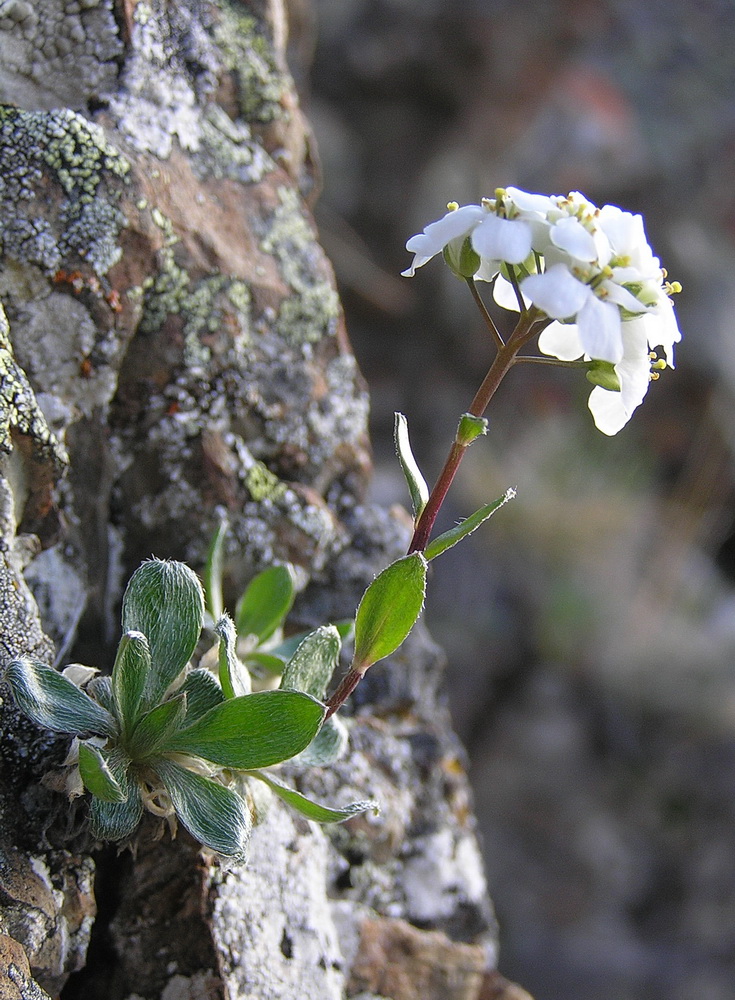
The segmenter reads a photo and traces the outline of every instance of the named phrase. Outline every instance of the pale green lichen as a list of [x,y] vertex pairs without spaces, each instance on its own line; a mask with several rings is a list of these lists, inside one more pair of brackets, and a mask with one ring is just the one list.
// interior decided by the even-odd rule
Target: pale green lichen
[[340,309],[338,295],[328,279],[320,276],[315,257],[319,253],[314,230],[305,216],[298,193],[290,187],[280,187],[278,191],[279,202],[270,221],[268,229],[261,242],[261,250],[277,259],[282,277],[295,294],[282,301],[275,324],[276,332],[285,340],[293,344],[313,343],[335,332]]
[[266,500],[277,501],[283,497],[287,489],[286,485],[260,461],[256,461],[247,471],[245,481],[248,490],[253,500],[259,502]]
[[220,14],[219,21],[214,30],[214,38],[219,48],[226,68],[235,74],[238,87],[238,101],[240,113],[248,122],[267,124],[284,116],[282,100],[288,84],[275,62],[272,41],[265,35],[263,24],[251,15],[242,13],[241,5],[230,0],[220,0],[219,5]]
[[215,333],[222,325],[225,311],[231,306],[236,316],[238,331],[238,347],[242,348],[249,342],[250,316],[250,291],[245,281],[223,274],[210,275],[194,283],[189,274],[175,260],[173,245],[178,241],[170,221],[159,209],[153,208],[151,213],[154,223],[164,232],[165,244],[158,254],[159,272],[153,277],[148,277],[143,284],[143,311],[139,327],[142,333],[155,333],[170,315],[179,315],[183,318],[184,362],[191,367],[206,364],[210,358],[209,348],[202,342],[202,337],[208,333]]
[[245,183],[256,183],[275,166],[261,145],[253,141],[248,124],[240,120],[234,122],[219,105],[211,104],[204,110],[201,120],[200,147],[192,154],[192,163],[199,178],[213,177],[217,179],[230,178]]
[[[105,274],[120,257],[119,234],[127,221],[118,206],[121,184],[125,182],[130,168],[127,160],[110,145],[101,129],[72,111],[30,112],[0,106],[0,253],[25,263],[35,264],[52,273],[75,258],[82,258],[89,262],[99,276]],[[64,192],[58,203],[48,201],[48,188],[45,179],[48,175]],[[43,216],[51,214],[53,222]]]
[[13,451],[12,433],[16,433],[31,439],[34,453],[39,460],[49,462],[58,474],[67,462],[66,452],[49,428],[26,376],[13,356],[9,325],[4,310],[0,304],[0,452],[8,454]]

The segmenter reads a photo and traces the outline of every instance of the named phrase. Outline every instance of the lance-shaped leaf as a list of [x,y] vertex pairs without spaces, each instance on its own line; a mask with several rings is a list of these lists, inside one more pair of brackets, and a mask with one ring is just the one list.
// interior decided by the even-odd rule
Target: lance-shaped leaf
[[78,762],[80,774],[85,788],[98,798],[106,802],[124,802],[128,797],[114,776],[102,752],[94,745],[80,741],[78,751],[79,755]]
[[324,724],[308,747],[298,755],[294,762],[301,766],[317,766],[322,767],[333,763],[342,757],[346,751],[349,739],[348,732],[342,720],[333,714]]
[[484,506],[474,513],[431,541],[424,552],[426,559],[430,561],[438,556],[474,531],[496,511],[516,495],[515,490],[511,488],[500,498]]
[[86,684],[86,692],[100,705],[114,716],[116,711],[112,686],[112,681],[111,676],[105,675],[101,675],[93,678]]
[[151,667],[151,657],[146,637],[140,632],[131,631],[123,635],[119,643],[111,679],[115,710],[120,721],[123,735],[129,734],[136,722],[147,677]]
[[[303,640],[310,634],[312,630],[307,630],[295,634],[268,648],[267,655],[281,660],[281,668],[276,671],[281,672],[283,666],[294,654]],[[332,625],[337,631],[343,643],[351,636],[354,628],[354,619],[337,621]],[[255,658],[258,654],[250,654],[249,658]],[[269,667],[266,662],[264,666]]]
[[190,725],[212,708],[224,701],[224,695],[218,681],[208,669],[195,669],[188,674],[184,684],[181,689],[181,693],[186,695],[186,707],[185,724]]
[[279,675],[283,672],[286,660],[284,657],[256,650],[245,655],[244,661],[248,669],[255,674],[260,676],[264,673]]
[[353,669],[363,671],[373,663],[393,653],[409,634],[420,614],[423,604],[425,592],[427,564],[421,553],[415,552],[394,562],[381,572],[365,591],[357,610],[355,624],[355,648]]
[[323,823],[336,823],[343,822],[362,812],[371,810],[378,814],[380,805],[374,800],[365,800],[355,802],[343,808],[337,809],[324,806],[311,800],[302,794],[284,785],[270,776],[258,771],[252,771],[251,775],[266,783],[274,793],[290,806],[310,819]]
[[410,445],[407,420],[403,414],[395,412],[394,439],[396,451],[409,490],[415,521],[419,518],[429,498],[429,490],[416,461]]
[[265,767],[293,757],[307,746],[317,733],[325,713],[325,706],[310,696],[297,692],[279,690],[257,693],[227,700],[210,710],[192,725],[173,734],[164,750],[188,753],[224,767],[246,769]]
[[341,638],[335,626],[321,626],[307,635],[297,648],[284,669],[280,687],[309,694],[318,699],[323,699],[328,685],[338,661],[341,648]]
[[233,791],[209,779],[190,771],[171,761],[160,759],[153,766],[168,792],[177,815],[182,824],[196,840],[213,851],[241,862],[246,862],[252,821],[249,810],[242,798]]
[[292,572],[288,565],[270,567],[257,575],[250,583],[237,604],[235,617],[238,636],[255,635],[261,643],[269,638],[283,621],[291,608],[295,594]]
[[13,660],[6,669],[5,680],[10,684],[17,706],[39,726],[58,732],[82,735],[91,733],[109,736],[116,734],[115,721],[110,714],[70,681],[51,668],[36,659]]
[[246,667],[239,661],[236,651],[236,633],[234,624],[228,614],[224,614],[217,622],[214,630],[219,638],[219,678],[223,693],[226,698],[231,698],[250,694],[252,687],[250,675]]
[[122,625],[124,633],[132,630],[142,632],[148,640],[152,661],[152,668],[148,675],[144,699],[148,708],[156,705],[172,682],[178,677],[193,653],[203,625],[204,601],[202,587],[196,575],[184,563],[153,559],[145,562],[135,571],[128,584],[123,598]]
[[128,773],[129,761],[119,753],[112,753],[108,758],[108,766],[126,797],[125,801],[115,802],[104,801],[93,795],[90,806],[90,825],[92,834],[96,839],[117,841],[129,837],[135,830],[142,816],[143,808],[139,785]]
[[228,526],[225,518],[221,518],[214,533],[208,550],[203,574],[203,578],[206,607],[215,622],[222,616],[224,609],[222,590],[223,556],[224,541]]
[[141,718],[136,725],[128,744],[129,753],[134,760],[143,760],[149,758],[166,745],[172,733],[176,731],[183,723],[186,711],[186,694],[180,693],[175,697],[171,698],[150,711]]

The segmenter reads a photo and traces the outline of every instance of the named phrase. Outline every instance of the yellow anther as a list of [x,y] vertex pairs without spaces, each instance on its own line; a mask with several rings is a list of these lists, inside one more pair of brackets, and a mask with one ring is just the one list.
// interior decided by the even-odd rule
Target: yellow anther
[[459,209],[459,205],[456,201],[452,201],[447,204],[447,210],[450,211],[456,211]]
[[650,374],[650,381],[655,381],[659,379],[661,374],[657,371],[652,371]]
[[667,362],[663,359],[659,359],[653,363],[651,367],[656,370],[661,371],[665,370],[667,367]]

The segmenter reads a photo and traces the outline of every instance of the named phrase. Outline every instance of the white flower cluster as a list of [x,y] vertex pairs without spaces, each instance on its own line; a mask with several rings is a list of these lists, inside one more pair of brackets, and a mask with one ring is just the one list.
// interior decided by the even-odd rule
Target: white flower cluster
[[[680,286],[666,282],[666,276],[648,243],[641,218],[609,204],[599,209],[576,191],[564,197],[532,194],[509,186],[478,205],[452,206],[446,215],[406,242],[407,249],[416,256],[404,275],[411,276],[440,251],[456,275],[494,282],[494,299],[505,308],[519,310],[519,296],[552,321],[539,336],[539,350],[566,362],[583,358],[608,365],[591,366],[590,379],[598,382],[588,402],[597,427],[609,435],[621,430],[644,397],[655,369],[673,365],[673,346],[681,338],[669,296]],[[654,348],[661,348],[665,357],[657,362]],[[512,273],[516,288],[508,279]]]

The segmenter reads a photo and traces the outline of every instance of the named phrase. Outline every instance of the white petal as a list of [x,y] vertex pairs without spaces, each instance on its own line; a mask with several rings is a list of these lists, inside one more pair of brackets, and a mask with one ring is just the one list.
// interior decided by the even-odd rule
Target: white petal
[[613,281],[606,279],[601,283],[601,287],[606,291],[608,300],[622,307],[628,311],[635,313],[642,313],[646,311],[647,307],[636,298],[630,291]]
[[662,347],[670,367],[674,368],[674,344],[681,340],[681,336],[676,319],[673,304],[667,296],[663,298],[653,310],[646,314],[648,343],[650,347]]
[[621,322],[618,308],[614,304],[603,301],[592,294],[577,315],[579,334],[585,352],[590,358],[616,363],[623,358],[623,345],[621,333]]
[[615,255],[629,258],[632,266],[636,267],[641,274],[650,277],[660,267],[658,259],[654,257],[646,236],[642,216],[623,211],[616,206],[606,205],[599,211],[598,224],[610,241]]
[[[510,311],[519,312],[518,300],[512,284],[506,279],[502,275],[498,275],[493,290],[493,296],[496,303],[501,307]],[[531,302],[525,295],[523,297],[526,307],[530,306]]]
[[560,219],[550,230],[550,237],[555,246],[565,251],[578,260],[586,262],[591,262],[597,259],[598,254],[593,235],[574,217]]
[[596,386],[590,395],[589,406],[598,429],[609,435],[616,434],[628,421],[647,393],[650,383],[650,363],[646,333],[648,325],[648,316],[622,323],[621,332],[623,344],[623,359],[614,367],[621,383],[621,392],[611,392]]
[[468,205],[449,212],[440,219],[428,225],[421,234],[414,235],[406,242],[406,249],[415,254],[414,260],[409,268],[402,272],[402,276],[413,276],[416,268],[422,266],[440,252],[453,239],[468,234],[471,230],[487,213],[480,205]]
[[506,189],[507,193],[517,208],[525,212],[535,212],[544,215],[548,212],[556,207],[556,200],[552,197],[539,194],[526,192],[511,186]]
[[599,386],[595,386],[592,391],[589,398],[588,405],[598,429],[607,435],[612,436],[624,427],[630,418],[631,414],[626,412],[620,393],[606,390]]
[[477,271],[473,276],[475,281],[492,281],[498,273],[502,262],[495,260],[490,260],[486,258],[481,258],[480,266]]
[[623,358],[616,368],[621,385],[621,396],[625,410],[630,414],[641,403],[649,388],[651,367],[646,332],[648,324],[646,317],[623,323],[621,330],[623,345]]
[[598,217],[598,223],[609,239],[617,255],[628,255],[636,247],[647,243],[642,216],[623,211],[619,207],[612,205],[606,205],[601,208]]
[[471,238],[473,247],[480,256],[513,264],[518,264],[525,260],[531,250],[531,227],[522,220],[510,220],[488,213],[482,221],[473,229]]
[[554,265],[543,274],[528,276],[521,284],[521,289],[539,309],[543,310],[549,317],[556,319],[568,319],[574,317],[593,293],[589,287],[572,276],[566,265],[560,263]]
[[541,352],[565,361],[572,361],[581,358],[585,352],[581,342],[576,324],[565,324],[554,322],[543,330],[539,337],[538,346]]

